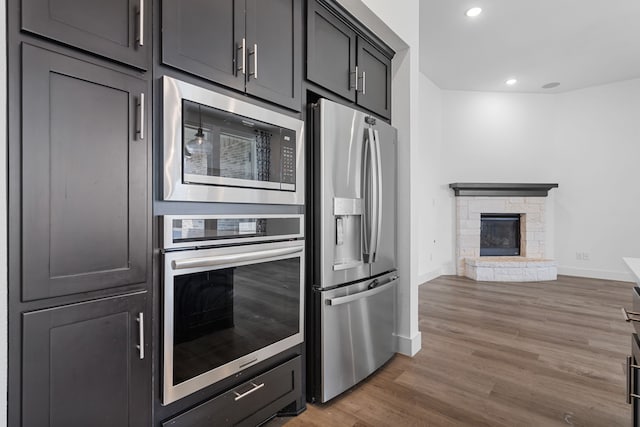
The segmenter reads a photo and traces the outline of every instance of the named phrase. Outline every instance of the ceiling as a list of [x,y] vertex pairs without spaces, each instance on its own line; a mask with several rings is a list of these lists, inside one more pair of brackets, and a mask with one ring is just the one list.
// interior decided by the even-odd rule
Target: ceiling
[[[460,90],[555,93],[640,77],[640,0],[420,0],[420,70],[442,89]],[[477,18],[465,17],[465,11],[474,6],[482,7],[483,11]],[[551,82],[560,82],[559,87],[542,90],[541,86]],[[505,86],[505,80],[513,77],[519,81],[515,86]]]

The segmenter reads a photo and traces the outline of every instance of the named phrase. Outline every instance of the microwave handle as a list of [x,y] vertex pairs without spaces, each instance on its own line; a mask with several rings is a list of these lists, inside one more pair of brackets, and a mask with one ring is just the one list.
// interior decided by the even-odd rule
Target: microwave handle
[[288,255],[304,251],[302,247],[295,247],[291,248],[284,248],[234,254],[209,256],[205,257],[197,257],[178,260],[172,260],[171,265],[173,270],[178,270],[202,267],[214,267],[220,265],[224,265],[250,261],[255,261]]

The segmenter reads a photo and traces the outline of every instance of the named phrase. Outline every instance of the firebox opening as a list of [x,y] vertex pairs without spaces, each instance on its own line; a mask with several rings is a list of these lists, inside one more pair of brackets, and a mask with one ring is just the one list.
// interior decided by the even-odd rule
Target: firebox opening
[[521,239],[520,214],[481,214],[480,251],[480,256],[520,256]]

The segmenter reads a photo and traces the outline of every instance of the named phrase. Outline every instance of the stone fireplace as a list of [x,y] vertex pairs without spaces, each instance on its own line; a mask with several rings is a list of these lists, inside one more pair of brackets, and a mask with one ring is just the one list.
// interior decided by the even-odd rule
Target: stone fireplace
[[[557,276],[557,262],[545,258],[546,237],[545,228],[545,199],[549,189],[557,187],[557,184],[482,184],[478,183],[466,184],[456,183],[449,186],[456,192],[456,242],[457,274],[477,280],[504,281],[524,281],[555,280]],[[516,243],[510,239],[517,234]],[[480,246],[492,246],[489,250]]]

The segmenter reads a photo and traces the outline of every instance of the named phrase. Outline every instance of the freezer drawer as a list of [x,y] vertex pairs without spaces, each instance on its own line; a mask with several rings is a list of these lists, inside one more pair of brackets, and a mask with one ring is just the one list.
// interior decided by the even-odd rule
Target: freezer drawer
[[320,301],[321,305],[321,401],[326,402],[361,381],[390,359],[396,350],[395,334],[395,316],[397,276],[395,271],[383,276],[321,293]]

